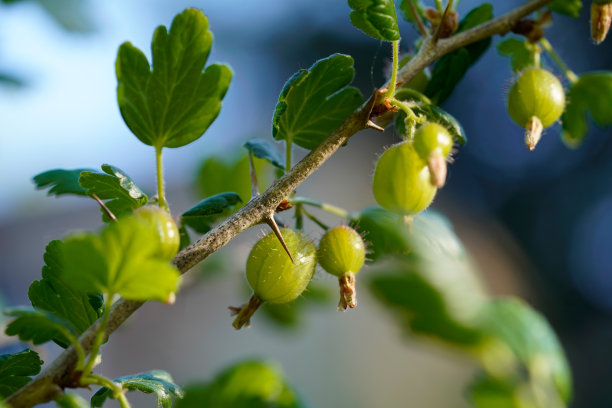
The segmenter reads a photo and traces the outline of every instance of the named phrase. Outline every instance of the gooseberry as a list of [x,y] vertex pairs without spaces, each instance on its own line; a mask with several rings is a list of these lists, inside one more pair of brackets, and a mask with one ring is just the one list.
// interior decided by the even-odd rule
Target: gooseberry
[[546,70],[538,68],[526,70],[509,90],[507,107],[511,118],[520,126],[526,128],[525,140],[529,149],[533,150],[540,138],[543,128],[550,126],[559,119],[565,109],[565,94],[562,85],[556,76]]
[[416,131],[413,142],[415,150],[421,158],[426,162],[430,172],[430,181],[434,186],[440,188],[445,184],[447,170],[446,161],[450,154],[453,146],[453,138],[445,127],[437,123],[427,122]]
[[404,141],[389,148],[380,157],[376,165],[373,180],[373,191],[376,201],[385,209],[403,215],[414,215],[426,209],[432,202],[437,190],[430,182],[430,172],[424,161],[418,155],[410,141]]
[[232,325],[237,329],[249,324],[250,318],[256,310],[263,302],[278,303],[287,303],[292,301],[302,294],[311,280],[316,266],[316,249],[314,244],[305,236],[290,229],[284,228],[280,230],[293,259],[293,263],[274,233],[269,233],[255,244],[248,257],[246,267],[246,274],[247,280],[254,292],[248,304],[237,311],[238,315]]
[[134,213],[135,217],[145,222],[151,229],[155,230],[159,238],[158,257],[162,259],[170,261],[175,256],[179,249],[180,243],[180,235],[176,224],[168,212],[156,206],[148,205],[137,209]]
[[317,252],[317,259],[322,268],[329,273],[338,277],[340,286],[340,301],[338,305],[338,310],[346,310],[347,307],[354,308],[356,304],[355,275],[359,272],[365,261],[365,245],[359,233],[349,226],[341,225],[328,230],[321,238]]

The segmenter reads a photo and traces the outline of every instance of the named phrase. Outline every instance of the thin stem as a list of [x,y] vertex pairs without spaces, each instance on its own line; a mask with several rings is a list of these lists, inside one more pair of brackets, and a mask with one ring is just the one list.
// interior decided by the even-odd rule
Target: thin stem
[[110,311],[112,305],[112,301],[113,295],[109,293],[106,300],[105,305],[104,311],[102,317],[101,323],[96,334],[87,363],[83,369],[84,375],[89,375],[94,367],[96,360],[100,350],[100,347],[104,339],[106,328],[108,322]]
[[564,62],[556,52],[550,43],[547,39],[543,37],[539,42],[555,63],[561,70],[569,81],[573,84],[577,82],[579,78]]
[[303,230],[303,206],[300,202],[295,205],[295,214],[294,216],[296,220],[295,225],[296,230],[300,231]]
[[77,357],[76,370],[80,370],[84,367],[85,361],[85,353],[82,347],[77,338],[67,331],[63,333],[70,343],[74,346]]
[[129,408],[131,407],[125,395],[123,388],[118,384],[107,378],[103,376],[92,374],[90,374],[82,378],[82,384],[85,385],[91,384],[94,385],[100,385],[105,387],[113,391],[113,397],[119,401],[121,408]]
[[348,218],[349,216],[348,211],[339,207],[325,203],[320,202],[304,197],[294,197],[290,199],[292,204],[300,203],[316,207],[335,215],[342,218]]
[[309,212],[305,209],[303,209],[303,213],[312,221],[325,231],[326,231],[330,228],[326,224],[321,221],[315,216]]
[[286,158],[285,171],[286,173],[290,171],[292,166],[292,141],[288,140],[285,140],[286,146]]
[[258,181],[257,177],[253,160],[252,154],[250,151],[248,155],[249,161],[250,170],[251,182],[251,197],[255,197],[260,194],[259,190]]
[[156,156],[156,165],[157,187],[157,191],[159,207],[164,208],[162,209],[168,210],[168,206],[166,201],[164,189],[163,171],[162,162],[162,151],[163,147],[159,147],[155,146]]
[[386,94],[387,97],[394,97],[396,90],[397,76],[399,61],[399,40],[397,40],[392,42],[392,52],[393,56],[392,67],[392,72],[390,81],[390,85]]
[[110,219],[114,222],[118,221],[116,217],[112,212],[96,194],[92,194],[92,198],[99,204],[102,209]]
[[414,19],[416,23],[421,36],[426,37],[429,35],[429,34],[425,25],[423,21],[414,4],[413,0],[408,0],[409,7]]
[[444,11],[443,10],[442,0],[435,0],[436,9],[440,12]]

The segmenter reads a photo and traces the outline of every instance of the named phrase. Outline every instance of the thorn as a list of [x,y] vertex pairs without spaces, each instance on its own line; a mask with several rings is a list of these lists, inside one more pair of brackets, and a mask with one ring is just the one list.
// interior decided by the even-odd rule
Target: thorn
[[381,132],[384,132],[384,128],[383,128],[375,123],[371,120],[368,120],[368,122],[366,122],[366,127],[368,127],[377,130]]
[[260,194],[259,190],[257,178],[251,151],[248,155],[249,159],[250,172],[251,180],[251,189],[252,199]]
[[293,264],[295,262],[287,246],[280,230],[273,216],[273,212],[272,214],[270,214],[266,217],[265,221],[270,227],[275,234],[278,239],[288,255]]

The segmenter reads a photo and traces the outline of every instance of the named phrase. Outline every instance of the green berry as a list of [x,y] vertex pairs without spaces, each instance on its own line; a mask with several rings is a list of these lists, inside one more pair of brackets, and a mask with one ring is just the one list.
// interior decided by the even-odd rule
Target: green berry
[[303,235],[285,227],[281,232],[288,248],[292,255],[295,263],[293,263],[274,234],[270,233],[255,244],[249,255],[246,266],[246,273],[247,279],[256,296],[264,301],[272,303],[287,303],[293,301],[304,291],[311,280],[316,266],[316,249],[314,244]]
[[164,210],[156,206],[148,205],[137,209],[134,213],[135,217],[143,221],[151,228],[155,230],[159,238],[159,247],[158,254],[159,258],[170,261],[175,256],[179,249],[180,243],[180,236],[177,225],[169,214]]
[[549,127],[561,117],[565,107],[565,93],[562,85],[556,76],[546,70],[538,68],[534,68],[524,72],[512,87],[508,95],[508,111],[511,117],[516,123],[522,127],[526,127],[532,117],[537,117],[544,128]]
[[317,258],[319,263],[324,270],[331,274],[339,277],[348,272],[357,273],[363,265],[365,260],[365,246],[360,234],[350,227],[345,225],[340,225],[329,230],[324,234],[320,241],[317,253]]
[[426,209],[432,202],[437,190],[430,182],[431,174],[425,163],[416,152],[411,142],[406,141],[389,148],[382,154],[377,163],[373,180],[373,190],[376,201],[385,209],[403,215],[414,215]]
[[450,134],[446,128],[439,124],[431,122],[428,122],[422,126],[416,131],[413,144],[415,150],[423,160],[427,161],[430,156],[433,152],[440,151],[445,159],[449,156],[453,146],[453,140]]

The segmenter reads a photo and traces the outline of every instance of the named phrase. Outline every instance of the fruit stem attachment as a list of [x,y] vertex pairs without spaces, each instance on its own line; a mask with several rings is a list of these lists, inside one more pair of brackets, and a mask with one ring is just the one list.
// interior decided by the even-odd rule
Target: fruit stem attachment
[[396,98],[391,98],[390,102],[399,108],[407,114],[407,120],[413,125],[407,127],[408,137],[409,141],[413,139],[415,130],[415,125],[423,122],[423,119],[416,115],[411,108],[416,105],[414,103],[402,101]]
[[290,202],[294,205],[299,203],[308,205],[319,208],[327,212],[335,215],[342,218],[348,218],[349,214],[347,210],[341,208],[330,204],[320,202],[304,197],[291,197]]
[[399,61],[399,44],[400,40],[392,41],[392,70],[391,77],[388,89],[386,95],[389,99],[390,98],[394,97],[396,90],[397,76]]
[[243,326],[250,327],[250,319],[258,308],[263,304],[263,300],[256,295],[253,295],[250,299],[248,303],[240,308],[230,307],[231,312],[232,310],[232,315],[237,315],[236,319],[232,323],[233,327],[237,330],[241,329]]
[[114,295],[112,293],[108,293],[100,325],[99,326],[90,352],[88,361],[83,369],[83,375],[88,376],[96,364],[102,342],[103,342],[109,318],[110,311],[112,304],[112,300]]
[[561,70],[569,81],[573,84],[579,80],[578,76],[570,69],[568,67],[565,63],[556,52],[550,43],[547,39],[543,37],[539,41],[544,50],[546,51],[555,63]]
[[165,196],[164,187],[163,173],[162,162],[162,151],[163,147],[159,146],[155,146],[156,156],[156,167],[157,185],[157,189],[158,203],[159,207],[167,211],[169,210],[166,200]]
[[337,307],[338,311],[344,311],[348,308],[355,308],[357,303],[356,296],[356,283],[355,276],[352,272],[348,272],[337,278],[339,279],[340,293],[340,300]]

